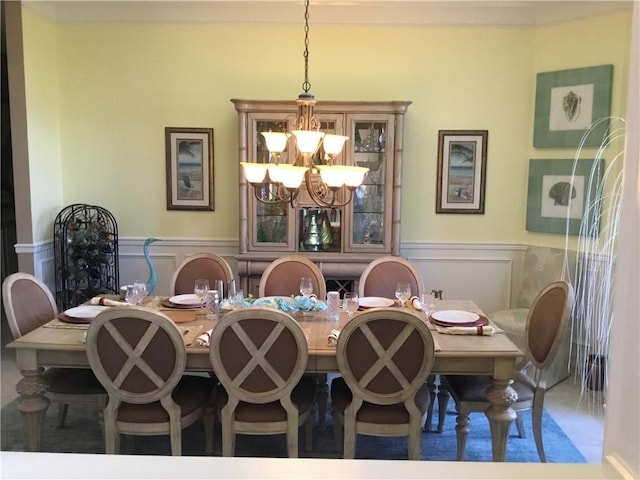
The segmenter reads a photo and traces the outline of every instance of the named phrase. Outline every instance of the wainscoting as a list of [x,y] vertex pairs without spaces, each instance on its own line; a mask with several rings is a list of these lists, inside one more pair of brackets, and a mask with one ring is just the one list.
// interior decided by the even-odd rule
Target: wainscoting
[[[427,290],[442,290],[444,299],[469,298],[487,313],[515,306],[518,293],[514,287],[520,284],[526,245],[512,244],[445,243],[407,243],[401,245],[401,254],[415,264],[423,276]],[[237,273],[236,257],[238,250],[237,240],[167,239],[150,245],[150,254],[158,272],[159,279],[155,293],[159,295],[168,295],[171,277],[178,264],[188,256],[198,252],[211,252],[224,256]],[[143,253],[144,238],[119,237],[120,285],[131,283],[136,279],[147,280],[149,272]],[[52,241],[35,245],[16,245],[18,255],[32,257],[35,275],[43,280],[55,292],[54,262]]]

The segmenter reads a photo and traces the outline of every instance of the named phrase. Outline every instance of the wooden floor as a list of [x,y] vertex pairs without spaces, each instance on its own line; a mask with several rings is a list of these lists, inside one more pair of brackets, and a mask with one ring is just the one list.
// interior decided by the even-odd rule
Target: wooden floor
[[[604,413],[600,392],[586,391],[582,393],[580,387],[571,377],[548,390],[545,402],[545,406],[556,422],[572,440],[588,462],[597,464],[601,464],[604,426]],[[17,397],[15,386],[21,377],[15,366],[15,352],[4,347],[10,340],[11,336],[5,321],[3,321],[0,339],[2,344],[0,369],[1,373],[0,395],[2,407]]]

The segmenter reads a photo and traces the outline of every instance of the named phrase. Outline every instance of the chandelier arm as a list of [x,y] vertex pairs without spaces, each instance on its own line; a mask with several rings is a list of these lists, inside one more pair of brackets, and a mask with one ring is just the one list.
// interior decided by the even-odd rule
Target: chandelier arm
[[326,189],[331,192],[331,201],[329,202],[317,193],[311,178],[311,169],[309,169],[304,176],[306,188],[314,203],[322,207],[343,207],[350,203],[352,198],[352,192],[348,195],[346,201],[336,203],[337,196],[339,191],[343,191],[344,186],[337,190],[334,190],[328,187],[323,183]]
[[266,199],[261,197],[258,193],[259,186],[263,184],[252,184],[253,189],[255,198],[261,203],[271,205],[279,204],[284,203],[291,203],[292,207],[294,206],[292,202],[292,195],[290,191],[287,191],[287,194],[283,196],[278,193],[273,193],[271,188],[272,184],[270,184],[270,192],[277,198],[271,199]]

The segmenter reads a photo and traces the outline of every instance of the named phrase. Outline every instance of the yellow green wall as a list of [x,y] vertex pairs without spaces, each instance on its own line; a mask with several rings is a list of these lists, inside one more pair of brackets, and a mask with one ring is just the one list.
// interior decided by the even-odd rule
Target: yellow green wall
[[[103,205],[117,217],[120,236],[176,238],[237,239],[237,122],[230,98],[295,99],[303,87],[303,28],[295,25],[113,24],[55,24],[23,9],[28,86],[30,143],[42,161],[50,149],[54,160],[40,182],[52,180],[56,196],[36,205],[41,216],[75,202]],[[533,149],[532,140],[536,72],[612,63],[614,67],[613,114],[622,115],[626,88],[630,22],[630,14],[618,14],[543,28],[472,27],[310,26],[310,79],[316,100],[412,100],[405,121],[403,183],[402,240],[406,242],[522,242],[561,245],[562,236],[527,233],[525,227],[528,158],[572,158],[571,149]],[[484,215],[435,215],[435,200],[438,129],[488,129],[487,189]],[[166,211],[164,127],[214,127],[216,212]],[[30,120],[44,115],[53,131],[42,133]],[[52,73],[49,79],[39,76],[42,61]],[[38,241],[50,238],[50,230],[38,230]]]

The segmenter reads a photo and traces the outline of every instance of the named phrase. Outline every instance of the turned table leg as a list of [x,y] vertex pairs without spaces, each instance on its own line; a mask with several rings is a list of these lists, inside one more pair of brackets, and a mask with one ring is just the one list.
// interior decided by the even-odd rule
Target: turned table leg
[[18,407],[24,418],[29,450],[36,452],[41,451],[42,434],[45,417],[50,401],[45,395],[49,386],[46,381],[42,376],[43,368],[38,368],[34,370],[21,370],[23,377],[18,383],[15,389],[20,396]]
[[488,388],[486,396],[491,403],[485,412],[490,424],[492,443],[492,449],[493,461],[498,461],[503,462],[505,458],[506,448],[506,444],[511,423],[515,420],[517,415],[511,407],[517,400],[517,394],[511,386],[514,380],[506,380],[494,379],[492,386]]

